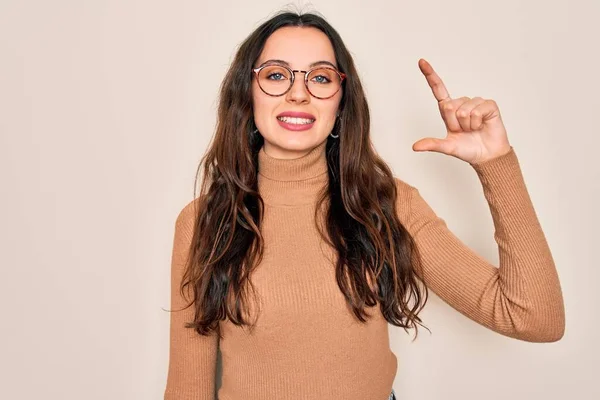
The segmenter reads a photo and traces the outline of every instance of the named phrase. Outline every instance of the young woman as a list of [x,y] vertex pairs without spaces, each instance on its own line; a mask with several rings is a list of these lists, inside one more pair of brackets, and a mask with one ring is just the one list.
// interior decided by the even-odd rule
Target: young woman
[[[172,302],[169,373],[164,399],[227,400],[327,400],[394,400],[392,386],[398,363],[389,346],[388,323],[409,330],[423,324],[418,314],[426,302],[429,288],[462,314],[501,334],[526,341],[557,341],[564,332],[564,310],[561,290],[551,253],[529,197],[514,150],[509,143],[496,102],[480,98],[452,98],[431,66],[424,59],[418,62],[436,100],[448,131],[445,139],[426,138],[413,144],[416,151],[436,151],[468,162],[479,177],[492,214],[500,257],[499,269],[487,262],[456,238],[413,187],[396,177],[371,148],[369,110],[353,60],[337,32],[318,15],[281,13],[263,24],[242,43],[222,85],[215,138],[201,164],[204,168],[201,195],[183,209],[176,222],[172,267]],[[222,354],[222,384],[216,393],[215,374],[218,347]]]

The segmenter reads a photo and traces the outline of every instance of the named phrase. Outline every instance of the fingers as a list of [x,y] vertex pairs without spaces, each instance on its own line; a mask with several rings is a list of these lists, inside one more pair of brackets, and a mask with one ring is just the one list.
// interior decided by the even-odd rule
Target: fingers
[[421,71],[424,75],[437,101],[440,102],[451,99],[449,93],[443,82],[434,70],[432,66],[424,59],[420,59],[418,64]]
[[420,59],[418,64],[421,71],[424,75],[438,103],[442,117],[446,125],[447,129],[451,132],[470,132],[483,129],[484,122],[496,116],[500,116],[497,104],[492,100],[486,100],[480,97],[476,97],[472,99],[468,97],[462,97],[458,99],[452,99],[446,87],[441,79],[430,64],[425,59]]
[[454,150],[455,150],[453,142],[444,139],[434,138],[425,138],[421,139],[414,143],[412,147],[414,151],[431,151],[438,152],[446,154],[453,154]]
[[463,131],[461,124],[458,119],[457,112],[462,106],[471,99],[468,97],[462,97],[458,99],[449,100],[439,103],[440,112],[448,130],[452,132],[459,132]]
[[481,129],[483,124],[483,116],[481,110],[477,108],[481,104],[485,103],[486,100],[480,97],[476,97],[465,102],[457,109],[456,114],[457,119],[460,126],[464,132],[469,132]]
[[500,117],[500,113],[499,108],[497,104],[494,100],[488,99],[490,100],[485,100],[480,104],[472,110],[471,114],[475,113],[478,117],[480,114],[483,121],[488,121],[496,117]]

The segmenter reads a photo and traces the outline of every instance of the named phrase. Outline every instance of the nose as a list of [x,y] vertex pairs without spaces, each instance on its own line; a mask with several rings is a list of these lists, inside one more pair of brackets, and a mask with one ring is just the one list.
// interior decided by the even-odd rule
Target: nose
[[294,82],[292,86],[286,95],[286,100],[289,102],[302,104],[310,102],[310,95],[305,85],[304,80],[304,76],[305,72],[301,71],[294,71],[295,77]]

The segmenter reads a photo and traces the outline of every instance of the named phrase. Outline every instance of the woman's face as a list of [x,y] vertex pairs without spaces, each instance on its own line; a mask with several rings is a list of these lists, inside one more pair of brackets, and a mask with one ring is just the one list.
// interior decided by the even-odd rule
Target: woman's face
[[[342,88],[332,98],[320,99],[314,97],[308,92],[304,82],[304,73],[296,72],[294,84],[286,94],[278,97],[272,97],[263,92],[259,86],[257,79],[253,77],[252,90],[255,123],[264,140],[264,152],[275,158],[288,159],[301,157],[326,140],[334,125],[342,95]],[[334,66],[338,68],[333,47],[328,37],[318,29],[307,27],[285,27],[277,30],[267,40],[263,50],[254,67],[256,68],[271,60],[279,60],[287,63],[290,69],[307,71],[316,63],[323,63],[322,66]],[[287,112],[299,112],[309,114],[300,119],[284,117],[280,115]],[[306,124],[307,120],[314,120],[314,123]]]

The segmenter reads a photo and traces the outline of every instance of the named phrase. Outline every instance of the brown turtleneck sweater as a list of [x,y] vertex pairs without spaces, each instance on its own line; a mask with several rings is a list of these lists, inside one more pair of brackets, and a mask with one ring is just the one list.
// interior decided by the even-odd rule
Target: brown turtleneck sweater
[[[219,323],[223,338],[220,342],[217,336],[204,337],[183,326],[193,318],[193,307],[171,314],[170,357],[165,400],[213,400],[215,396],[215,380],[217,349],[222,353],[222,385],[218,391],[218,400],[324,400],[333,399],[356,400],[387,400],[397,370],[397,360],[389,345],[388,324],[377,307],[368,310],[373,317],[365,325],[355,319],[336,283],[332,250],[321,241],[314,220],[314,209],[318,192],[328,180],[324,142],[304,157],[292,160],[274,159],[261,150],[259,157],[259,190],[266,204],[262,229],[266,243],[264,258],[251,279],[261,299],[261,310],[253,332],[235,326],[227,321]],[[527,341],[555,341],[562,337],[564,329],[564,309],[560,285],[551,253],[529,197],[515,152],[512,148],[509,153],[481,164],[472,165],[480,180],[491,211],[499,253],[499,269],[488,263],[460,241],[426,203],[415,188],[397,178],[398,193],[397,212],[400,220],[414,238],[423,258],[424,281],[431,290],[458,311],[477,322],[501,334]],[[186,255],[189,248],[194,223],[192,202],[183,209],[176,221],[172,264],[171,309],[179,309],[184,305],[179,289]]]

